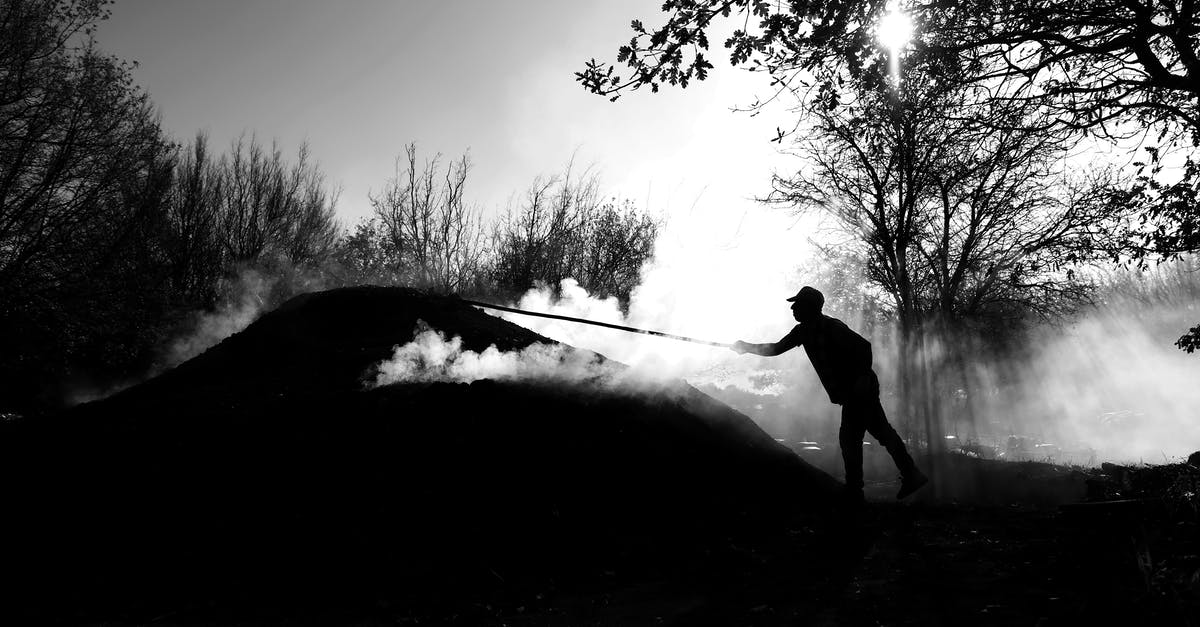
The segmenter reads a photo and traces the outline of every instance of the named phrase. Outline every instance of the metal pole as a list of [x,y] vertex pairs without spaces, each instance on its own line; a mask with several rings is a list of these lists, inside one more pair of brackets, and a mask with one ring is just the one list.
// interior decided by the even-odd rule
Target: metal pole
[[731,348],[733,344],[708,341],[689,337],[613,324],[560,315],[528,311],[471,300],[463,299],[465,303],[480,307],[524,315],[547,318],[592,325],[629,332],[655,336],[706,345],[727,348]]

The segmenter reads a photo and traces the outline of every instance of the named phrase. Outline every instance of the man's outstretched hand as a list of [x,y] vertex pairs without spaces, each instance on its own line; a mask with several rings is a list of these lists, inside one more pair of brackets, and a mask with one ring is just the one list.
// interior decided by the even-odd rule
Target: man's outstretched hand
[[730,345],[730,349],[739,354],[744,354],[750,351],[750,343],[739,340]]

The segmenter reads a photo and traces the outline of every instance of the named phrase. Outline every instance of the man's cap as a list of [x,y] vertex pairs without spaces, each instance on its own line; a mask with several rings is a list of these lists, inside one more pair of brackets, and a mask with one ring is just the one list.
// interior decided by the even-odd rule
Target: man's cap
[[785,299],[790,302],[797,302],[807,304],[819,308],[823,307],[824,301],[824,295],[818,290],[809,286],[805,286],[800,289],[798,293],[792,297]]

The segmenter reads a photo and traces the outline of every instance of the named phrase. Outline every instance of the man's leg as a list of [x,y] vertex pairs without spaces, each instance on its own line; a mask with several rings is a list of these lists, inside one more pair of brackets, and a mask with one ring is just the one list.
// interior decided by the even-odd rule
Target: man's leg
[[902,498],[915,491],[928,481],[916,466],[903,441],[888,421],[879,399],[875,398],[866,405],[864,420],[867,431],[883,445],[893,459],[902,476],[902,486],[897,498]]
[[839,431],[839,443],[844,463],[845,477],[845,483],[847,491],[861,493],[864,484],[863,479],[863,464],[862,441],[866,431],[865,417],[862,404],[852,402],[843,405],[841,425]]
[[886,415],[879,399],[875,398],[866,403],[864,420],[866,429],[889,453],[903,476],[909,476],[915,469],[915,465],[903,441],[887,420]]

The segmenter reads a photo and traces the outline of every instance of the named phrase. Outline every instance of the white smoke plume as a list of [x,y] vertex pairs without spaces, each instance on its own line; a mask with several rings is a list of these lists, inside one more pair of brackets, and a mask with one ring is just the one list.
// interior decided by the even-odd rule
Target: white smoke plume
[[[1101,302],[1064,324],[1042,326],[1033,333],[1033,344],[1025,354],[1003,358],[981,353],[958,373],[951,367],[943,377],[963,378],[963,387],[948,379],[933,382],[942,395],[937,418],[951,448],[973,440],[1001,457],[1078,463],[1177,461],[1200,447],[1200,356],[1183,353],[1172,342],[1200,319],[1200,272],[1193,268],[1170,277],[1152,273],[1129,281],[1145,283],[1106,291]],[[918,434],[922,420],[898,406],[896,393],[899,365],[895,331],[866,312],[846,280],[828,284],[837,274],[805,275],[798,269],[814,266],[814,249],[806,243],[809,226],[793,226],[786,216],[762,212],[722,226],[707,218],[668,228],[624,315],[615,299],[594,299],[573,281],[563,282],[556,298],[550,289],[529,290],[516,307],[720,341],[774,342],[794,325],[784,298],[808,283],[827,294],[826,313],[839,318],[872,341],[890,420],[905,433]],[[835,435],[840,409],[829,402],[801,349],[775,358],[736,355],[727,350],[572,323],[504,313],[502,317],[554,339],[597,352],[630,365],[634,372],[676,376],[712,392],[746,413],[774,436],[802,440]],[[935,337],[923,349],[925,359],[935,363],[946,354]]]
[[[634,291],[626,314],[616,298],[595,298],[571,279],[563,281],[556,297],[549,288],[532,288],[514,306],[520,309],[575,317],[729,343],[739,339],[762,342],[778,340],[794,326],[786,299],[799,289],[796,268],[807,255],[806,234],[793,217],[762,207],[755,207],[742,214],[693,208],[687,219],[667,225],[659,239],[653,260],[643,269],[641,283]],[[614,381],[624,386],[656,385],[669,380],[685,379],[696,386],[708,383],[735,385],[757,393],[778,391],[784,377],[797,378],[796,369],[807,366],[802,354],[791,354],[769,361],[737,355],[731,350],[557,320],[503,313],[499,316],[569,346],[535,347],[509,354],[489,348],[481,353],[463,350],[456,338],[447,339],[430,329],[421,329],[412,343],[397,348],[392,360],[382,365],[374,384],[402,381],[470,381],[482,378],[533,378]],[[596,361],[589,350],[621,365]]]
[[[977,373],[979,380],[1005,378],[1018,381],[1015,386],[992,385],[993,395],[981,395],[977,402],[991,421],[1015,423],[1015,429],[1027,433],[1043,433],[1046,442],[1067,448],[1083,446],[1096,452],[1097,461],[1164,463],[1177,461],[1200,448],[1200,355],[1184,353],[1173,342],[1200,319],[1200,267],[1187,261],[1149,273],[1130,273],[1118,279],[1122,284],[1109,288],[1101,301],[1067,326],[1042,328],[1034,353],[1027,362],[1005,364]],[[1018,368],[1015,376],[1005,376],[1004,368]]]
[[71,406],[105,398],[191,359],[251,324],[268,305],[269,295],[279,280],[249,268],[239,273],[226,287],[227,296],[214,311],[198,311],[191,314],[182,333],[170,340],[161,348],[158,362],[141,376],[105,386],[78,383],[64,392],[64,404]]
[[392,358],[378,365],[370,387],[399,383],[424,382],[450,382],[467,383],[483,379],[504,380],[531,380],[594,383],[604,385],[622,382],[624,368],[591,352],[559,344],[535,344],[518,351],[501,351],[493,345],[480,352],[463,349],[461,337],[446,338],[444,334],[419,320],[412,342],[395,347]]
[[259,316],[267,305],[272,290],[277,280],[252,269],[241,271],[228,290],[229,296],[214,311],[196,313],[190,330],[170,343],[165,356],[166,367],[175,366],[198,355],[232,335],[244,329]]
[[222,281],[219,291],[222,295],[219,303],[212,311],[198,311],[193,313],[184,332],[166,344],[160,367],[169,368],[195,357],[234,334],[243,330],[265,313],[295,295],[324,289],[339,284],[337,278],[328,275],[320,267],[297,266],[282,259],[275,259],[256,267],[243,267],[233,276]]
[[[602,299],[591,296],[572,279],[557,286],[558,296],[549,288],[530,289],[514,306],[521,309],[588,319],[726,343],[741,339],[758,342],[777,341],[794,326],[786,299],[802,287],[796,270],[807,254],[806,234],[793,217],[758,207],[743,214],[695,212],[684,221],[668,224],[659,240],[653,260],[643,269],[641,283],[634,291],[625,314],[615,298]],[[743,358],[726,349],[630,333],[583,324],[505,313],[500,316],[555,340],[594,351],[626,364],[640,373],[684,378],[693,384],[732,382],[753,386],[751,379],[764,370],[791,370],[795,355],[783,356],[769,363]]]

